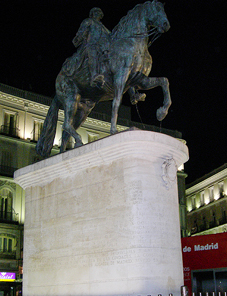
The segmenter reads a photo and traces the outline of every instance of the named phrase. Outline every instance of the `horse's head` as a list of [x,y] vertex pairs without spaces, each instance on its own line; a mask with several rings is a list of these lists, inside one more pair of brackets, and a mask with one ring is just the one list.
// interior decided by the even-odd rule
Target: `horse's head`
[[148,25],[149,25],[157,29],[158,32],[161,33],[167,32],[170,28],[170,24],[166,15],[164,8],[164,4],[161,3],[156,0],[154,0],[151,2],[149,1],[144,4],[146,8],[146,12]]

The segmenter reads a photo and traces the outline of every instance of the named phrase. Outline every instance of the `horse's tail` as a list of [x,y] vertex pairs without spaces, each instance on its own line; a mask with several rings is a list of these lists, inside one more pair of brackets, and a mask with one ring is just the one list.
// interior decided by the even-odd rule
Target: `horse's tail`
[[40,155],[46,158],[50,155],[53,144],[56,131],[58,117],[58,113],[60,105],[59,100],[58,102],[57,96],[55,96],[48,111],[43,127],[40,138],[39,139],[36,146],[36,152]]

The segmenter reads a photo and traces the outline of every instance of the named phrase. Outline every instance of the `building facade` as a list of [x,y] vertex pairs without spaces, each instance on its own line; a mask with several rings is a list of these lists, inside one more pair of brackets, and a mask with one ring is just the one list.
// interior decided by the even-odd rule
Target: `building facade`
[[188,237],[182,238],[182,248],[184,271],[184,283],[189,289],[189,294],[200,295],[227,295],[227,264],[226,260],[227,250],[227,218],[226,214],[227,208],[227,163],[220,167],[192,183],[187,186],[186,193],[187,221],[187,229]]
[[198,235],[213,234],[227,232],[227,164],[222,165],[222,166],[201,178],[188,186],[186,190],[186,196],[188,235],[191,236]]
[[[46,115],[52,100],[51,98],[18,89],[0,83],[0,200],[1,204],[0,213],[0,296],[11,295],[20,295],[22,290],[23,260],[23,228],[25,216],[25,194],[21,187],[14,182],[13,177],[14,171],[18,169],[41,160],[41,157],[37,155],[35,149],[36,143],[40,135]],[[103,113],[99,113],[98,105],[78,130],[84,144],[97,140],[110,135],[110,119],[111,103],[107,102],[106,104],[100,104]],[[182,167],[178,172],[179,195],[181,219],[181,228],[182,236],[186,235],[186,227],[185,174]],[[118,124],[118,131],[124,131],[129,127],[134,126],[143,129],[144,125],[137,123],[130,121],[130,108],[122,105],[119,115]],[[59,153],[59,148],[61,143],[62,127],[64,116],[63,110],[60,110],[58,120],[56,134],[52,151],[52,155]],[[174,137],[181,139],[181,133],[176,131],[162,129],[162,132]],[[145,125],[146,130],[159,132],[161,129],[154,126]],[[74,148],[74,140],[70,139],[67,149]]]
[[206,295],[212,295],[225,296],[227,293],[227,264],[226,260],[227,254],[227,233],[216,233],[218,234],[199,235],[188,237],[182,238],[182,252],[183,256],[184,276],[184,285],[188,287],[190,296],[193,292],[195,296]]

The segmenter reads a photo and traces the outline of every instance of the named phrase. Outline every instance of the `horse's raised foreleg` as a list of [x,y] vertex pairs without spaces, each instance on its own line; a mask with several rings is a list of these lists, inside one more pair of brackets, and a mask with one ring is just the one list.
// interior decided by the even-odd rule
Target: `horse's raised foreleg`
[[160,122],[161,121],[165,118],[168,113],[168,110],[171,105],[172,101],[171,100],[169,88],[169,83],[167,78],[163,77],[156,78],[152,77],[148,77],[144,75],[143,76],[141,80],[138,84],[137,86],[139,89],[148,90],[158,86],[161,86],[162,88],[164,97],[163,106],[158,109],[156,113],[157,118]]
[[139,93],[134,87],[131,87],[128,89],[128,93],[130,97],[131,104],[134,105],[138,103],[140,101],[145,101],[146,95],[145,93]]

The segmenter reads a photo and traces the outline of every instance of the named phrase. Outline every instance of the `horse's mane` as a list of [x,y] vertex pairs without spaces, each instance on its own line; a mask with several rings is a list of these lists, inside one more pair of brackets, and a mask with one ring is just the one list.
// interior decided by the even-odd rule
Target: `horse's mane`
[[128,11],[127,15],[121,18],[119,22],[114,28],[112,31],[111,36],[113,38],[118,38],[119,36],[120,35],[126,31],[124,30],[131,28],[135,22],[135,17],[136,15],[140,15],[145,4],[147,4],[147,2],[143,4],[138,4],[132,9]]

